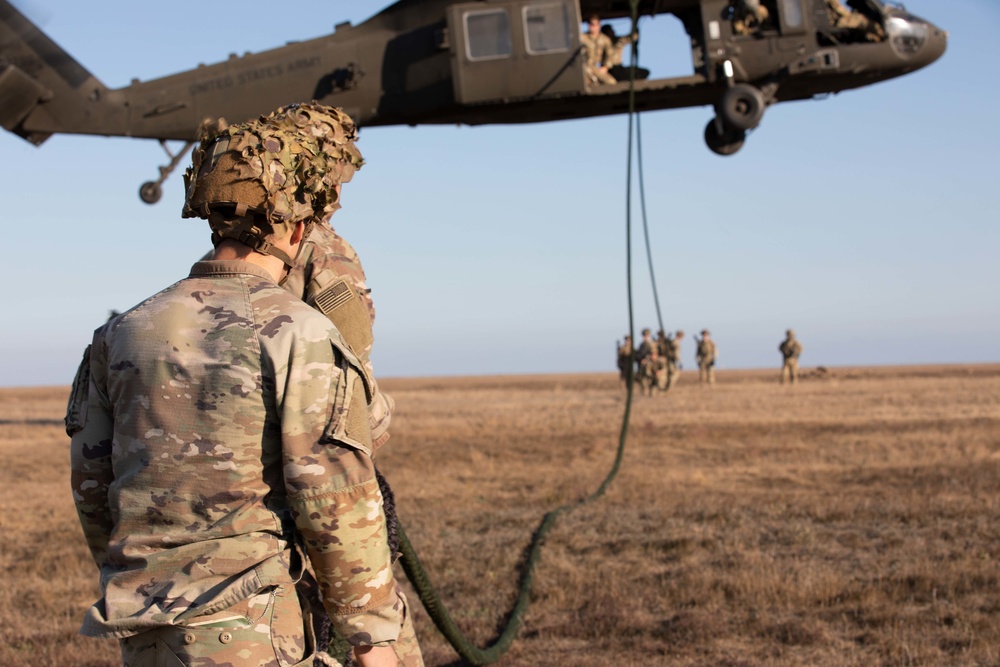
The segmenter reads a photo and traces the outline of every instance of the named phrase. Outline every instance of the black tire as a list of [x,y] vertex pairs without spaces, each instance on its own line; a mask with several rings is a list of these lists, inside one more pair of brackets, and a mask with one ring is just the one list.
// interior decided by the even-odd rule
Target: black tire
[[766,106],[763,94],[758,88],[748,84],[735,84],[724,93],[719,110],[721,117],[727,125],[740,130],[747,130],[755,128],[761,122]]
[[705,141],[709,149],[716,154],[724,156],[732,155],[741,149],[745,141],[746,134],[745,130],[730,127],[723,123],[723,133],[719,134],[717,127],[717,121],[713,118],[706,126],[704,134]]
[[140,199],[147,204],[151,205],[157,203],[162,198],[162,189],[159,183],[150,181],[142,184],[139,190]]

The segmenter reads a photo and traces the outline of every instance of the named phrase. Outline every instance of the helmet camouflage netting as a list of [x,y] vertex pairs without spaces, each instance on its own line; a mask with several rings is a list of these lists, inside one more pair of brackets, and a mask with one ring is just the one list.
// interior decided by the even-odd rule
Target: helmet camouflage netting
[[[356,125],[342,110],[313,102],[286,106],[257,119],[226,127],[221,120],[215,132],[203,138],[193,152],[193,162],[185,174],[186,197],[182,216],[209,219],[215,232],[217,224],[226,225],[220,218],[241,217],[250,213],[263,215],[272,226],[298,221],[313,222],[324,219],[339,207],[336,184],[349,182],[364,161],[354,143],[357,139]],[[228,215],[218,216],[220,209]]]

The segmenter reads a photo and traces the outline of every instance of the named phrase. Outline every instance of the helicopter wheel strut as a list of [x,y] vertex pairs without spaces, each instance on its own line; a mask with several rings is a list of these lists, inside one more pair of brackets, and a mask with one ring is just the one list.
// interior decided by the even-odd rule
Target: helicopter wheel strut
[[160,139],[160,145],[171,159],[167,165],[159,167],[160,176],[158,180],[144,182],[139,189],[139,197],[144,202],[151,205],[156,203],[162,198],[162,184],[177,166],[181,159],[183,159],[194,145],[194,141],[188,141],[183,148],[175,154],[171,152],[164,139]]
[[734,154],[741,149],[745,141],[746,133],[745,129],[735,128],[718,118],[713,118],[706,126],[704,134],[705,141],[709,149],[719,155],[726,156]]

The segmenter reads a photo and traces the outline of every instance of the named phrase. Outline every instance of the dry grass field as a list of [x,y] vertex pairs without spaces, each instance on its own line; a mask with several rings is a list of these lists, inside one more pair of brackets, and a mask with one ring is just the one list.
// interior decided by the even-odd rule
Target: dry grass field
[[[623,468],[605,496],[562,517],[546,541],[523,633],[499,665],[738,667],[1000,666],[1000,365],[838,369],[810,375],[795,388],[777,385],[777,371],[720,371],[716,387],[702,389],[689,372],[669,396],[635,399]],[[539,519],[551,508],[581,498],[596,489],[613,462],[625,399],[611,374],[554,376],[384,380],[397,402],[393,439],[380,456],[380,467],[394,486],[401,519],[457,622],[482,646],[494,636],[514,598],[517,565]],[[80,638],[75,633],[83,611],[97,598],[96,571],[85,550],[68,491],[68,443],[60,425],[67,388],[0,389],[0,566],[0,665],[94,667],[117,664],[117,643]],[[460,664],[420,608],[417,621],[428,665]]]

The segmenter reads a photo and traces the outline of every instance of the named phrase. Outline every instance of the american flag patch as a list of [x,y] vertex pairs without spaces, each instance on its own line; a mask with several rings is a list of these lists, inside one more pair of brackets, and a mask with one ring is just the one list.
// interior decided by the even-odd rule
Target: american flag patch
[[319,294],[315,300],[316,307],[326,315],[348,302],[355,297],[345,280],[340,280]]

